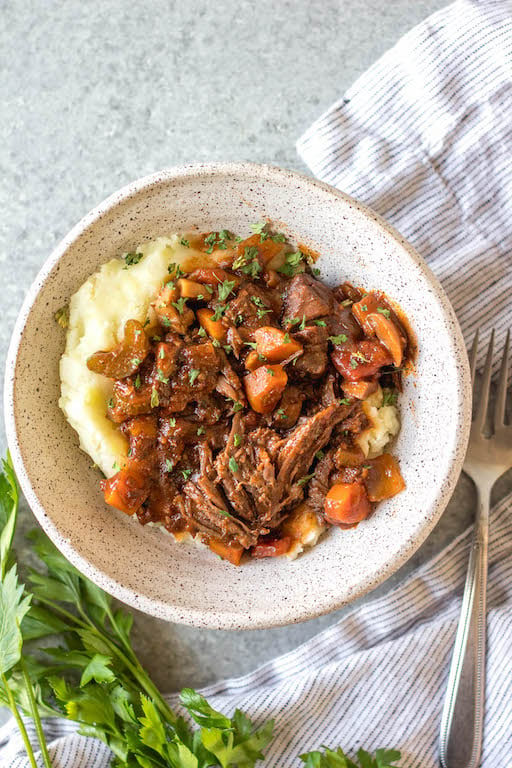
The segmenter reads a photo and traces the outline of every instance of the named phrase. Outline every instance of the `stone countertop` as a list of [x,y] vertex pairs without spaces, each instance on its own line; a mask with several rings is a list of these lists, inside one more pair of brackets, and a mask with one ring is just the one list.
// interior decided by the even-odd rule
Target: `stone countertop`
[[[3,320],[0,329],[0,358],[3,364],[12,328],[26,290],[56,243],[91,207],[130,180],[171,165],[198,161],[251,160],[306,171],[295,152],[295,140],[367,67],[415,23],[446,4],[443,0],[396,0],[392,4],[381,0],[259,0],[222,0],[217,3],[189,0],[150,0],[144,4],[110,0],[91,2],[48,0],[4,1],[0,38],[0,59],[4,77],[4,107],[0,130],[1,187],[0,268]],[[143,660],[163,689],[202,685],[218,678],[247,672],[262,661],[296,646],[339,618],[338,612],[306,623],[278,629],[239,633],[199,630],[169,624],[141,615],[136,620],[135,641]],[[388,590],[409,571],[437,551],[470,522],[472,511],[471,483],[463,478],[441,522],[412,560],[378,591]],[[24,529],[34,522],[25,504],[20,518]],[[1,430],[0,451],[5,452],[5,435]]]

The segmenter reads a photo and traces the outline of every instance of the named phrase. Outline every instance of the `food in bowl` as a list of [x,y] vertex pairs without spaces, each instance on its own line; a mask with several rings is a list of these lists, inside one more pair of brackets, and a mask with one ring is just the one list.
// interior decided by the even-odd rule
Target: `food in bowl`
[[106,476],[101,484],[107,503],[145,523],[158,523],[180,540],[192,537],[236,565],[245,553],[254,558],[282,555],[292,557],[315,543],[328,526],[353,527],[370,515],[376,502],[392,497],[405,487],[396,459],[386,449],[401,427],[396,403],[403,369],[412,358],[413,346],[402,312],[381,293],[363,291],[346,282],[332,289],[321,281],[314,254],[303,247],[293,247],[261,221],[244,240],[227,231],[163,236],[105,264],[71,297],[66,349],[61,361],[61,407],[79,436],[81,446]]

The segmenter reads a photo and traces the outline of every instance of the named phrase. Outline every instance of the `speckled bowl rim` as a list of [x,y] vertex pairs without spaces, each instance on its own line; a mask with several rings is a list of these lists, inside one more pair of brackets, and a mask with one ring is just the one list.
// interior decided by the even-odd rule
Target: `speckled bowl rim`
[[[40,270],[26,295],[14,327],[7,355],[4,389],[5,422],[8,445],[19,483],[29,505],[45,532],[73,565],[107,592],[129,606],[159,618],[192,626],[226,629],[259,629],[275,627],[312,619],[331,612],[363,596],[384,582],[410,559],[431,532],[444,511],[459,478],[466,452],[471,420],[471,390],[468,358],[461,330],[452,306],[439,281],[418,253],[398,231],[373,210],[338,189],[305,174],[271,165],[246,162],[217,162],[175,166],[154,173],[131,182],[110,195],[81,219],[58,244]],[[453,357],[456,361],[459,379],[456,428],[459,438],[443,476],[435,479],[439,491],[429,509],[424,510],[424,523],[420,531],[392,557],[376,577],[363,578],[348,598],[334,596],[319,607],[313,598],[309,606],[292,607],[287,612],[246,623],[242,614],[230,610],[217,615],[205,606],[204,610],[179,608],[165,601],[154,599],[129,588],[112,578],[75,550],[71,542],[62,537],[58,528],[47,515],[34,490],[24,464],[15,426],[14,405],[14,374],[19,346],[32,308],[51,271],[66,251],[88,227],[119,204],[144,190],[182,178],[207,176],[246,175],[248,182],[261,178],[271,178],[277,182],[294,182],[314,188],[321,194],[337,197],[377,224],[402,247],[404,259],[417,266],[429,284],[442,311]]]

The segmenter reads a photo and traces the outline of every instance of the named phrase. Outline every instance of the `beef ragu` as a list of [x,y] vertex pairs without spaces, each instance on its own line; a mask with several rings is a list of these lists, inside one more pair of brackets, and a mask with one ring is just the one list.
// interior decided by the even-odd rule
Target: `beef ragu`
[[381,387],[391,402],[400,386],[400,373],[411,352],[408,335],[394,308],[379,291],[367,293],[345,282],[334,289],[321,282],[311,256],[289,246],[282,234],[273,234],[261,223],[250,238],[242,240],[225,231],[183,237],[182,242],[204,252],[204,265],[187,271],[171,262],[169,276],[152,303],[145,322],[127,321],[123,338],[114,349],[97,352],[88,359],[89,370],[115,380],[107,414],[130,441],[127,462],[111,478],[101,481],[106,502],[145,523],[158,523],[177,536],[187,533],[200,537],[216,554],[238,565],[244,552],[255,558],[287,554],[303,533],[304,525],[351,527],[371,515],[373,503],[393,496],[405,487],[397,462],[388,452],[368,459],[357,439],[370,426],[363,402]]

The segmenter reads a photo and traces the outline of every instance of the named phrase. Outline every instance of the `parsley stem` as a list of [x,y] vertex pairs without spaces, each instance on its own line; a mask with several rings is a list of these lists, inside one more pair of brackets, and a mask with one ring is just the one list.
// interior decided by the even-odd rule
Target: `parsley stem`
[[30,741],[22,718],[17,708],[15,700],[11,690],[10,690],[6,676],[2,674],[1,679],[5,689],[10,709],[15,719],[21,734],[29,761],[32,768],[38,768]]
[[51,761],[46,742],[46,740],[42,725],[37,703],[34,694],[33,688],[26,666],[23,655],[19,661],[25,683],[30,705],[31,716],[34,721],[35,727],[43,761],[45,768],[52,768]]

